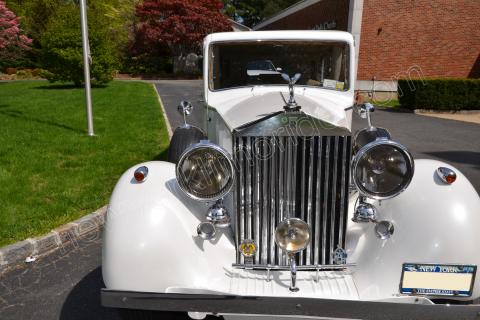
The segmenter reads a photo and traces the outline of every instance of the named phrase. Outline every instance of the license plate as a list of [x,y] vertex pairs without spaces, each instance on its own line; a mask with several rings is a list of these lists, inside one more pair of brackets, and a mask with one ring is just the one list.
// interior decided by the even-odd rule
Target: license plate
[[474,265],[457,265],[435,264],[404,263],[402,269],[402,274],[400,286],[400,292],[404,294],[440,296],[458,296],[467,297],[472,295],[475,276],[477,267]]

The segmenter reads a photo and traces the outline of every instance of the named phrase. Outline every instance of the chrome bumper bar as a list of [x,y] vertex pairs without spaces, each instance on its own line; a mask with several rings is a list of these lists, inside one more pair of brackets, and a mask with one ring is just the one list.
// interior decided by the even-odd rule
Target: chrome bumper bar
[[341,300],[305,298],[282,297],[239,296],[229,295],[191,294],[151,293],[116,291],[102,289],[101,296],[102,306],[108,307],[147,310],[170,311],[187,311],[202,312],[221,315],[223,314],[274,315],[321,317],[332,318],[377,320],[423,319],[448,320],[455,319],[476,320],[480,319],[480,305],[429,305],[381,302]]

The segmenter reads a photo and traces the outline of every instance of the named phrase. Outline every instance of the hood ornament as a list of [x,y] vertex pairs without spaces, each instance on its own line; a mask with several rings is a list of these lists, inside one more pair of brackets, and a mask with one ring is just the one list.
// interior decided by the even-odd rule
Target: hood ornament
[[283,108],[287,111],[297,111],[301,108],[297,104],[295,100],[294,93],[294,84],[300,79],[301,75],[300,73],[297,73],[292,77],[285,73],[280,74],[284,80],[288,82],[289,90],[289,100]]

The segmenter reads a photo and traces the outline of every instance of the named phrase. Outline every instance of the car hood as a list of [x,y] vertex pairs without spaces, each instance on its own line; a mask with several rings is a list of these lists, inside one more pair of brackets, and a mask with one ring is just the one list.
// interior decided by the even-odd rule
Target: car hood
[[[288,88],[284,87],[272,88],[259,87],[226,90],[221,94],[216,93],[212,99],[206,99],[209,107],[214,108],[223,119],[226,125],[232,130],[248,124],[262,119],[282,110],[289,98]],[[323,89],[323,90],[300,87],[295,89],[295,99],[301,111],[310,116],[338,127],[342,127],[351,130],[351,118],[353,99],[352,95],[347,92],[340,92],[333,90]]]

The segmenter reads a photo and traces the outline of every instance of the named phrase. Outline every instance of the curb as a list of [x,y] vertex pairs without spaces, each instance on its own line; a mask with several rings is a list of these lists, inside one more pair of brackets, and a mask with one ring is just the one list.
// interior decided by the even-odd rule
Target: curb
[[171,139],[173,135],[173,131],[171,127],[170,122],[167,115],[165,108],[160,95],[157,90],[155,83],[152,83],[152,85],[156,94],[161,107],[167,128],[168,134],[170,139]]
[[480,110],[443,110],[425,109],[416,109],[415,108],[414,113],[419,114],[468,114],[480,114]]
[[73,242],[77,239],[98,231],[103,227],[105,221],[105,217],[107,209],[107,205],[79,219],[61,226],[42,236],[31,238],[0,248],[0,274],[12,267],[28,262],[26,259],[33,258],[44,255],[58,249],[62,248],[68,243]]

